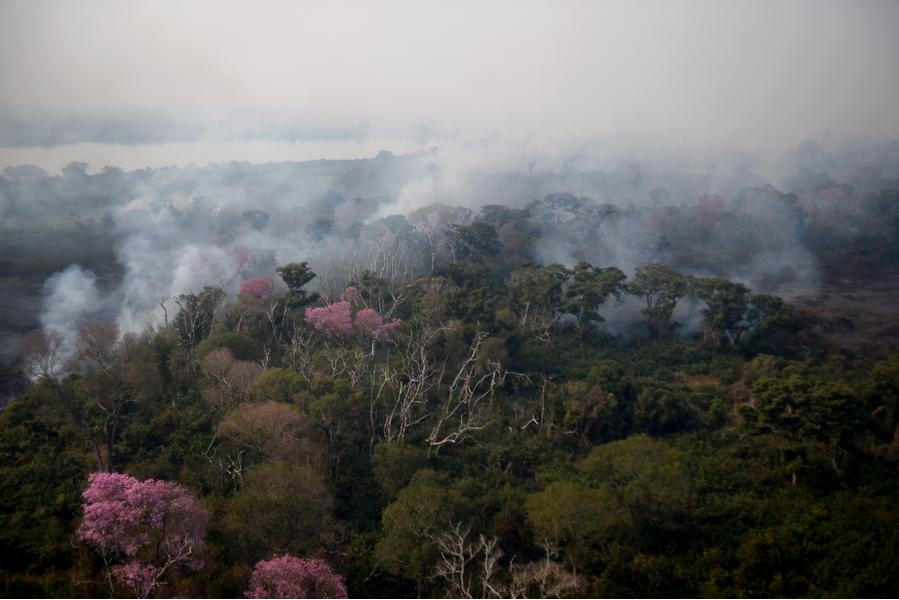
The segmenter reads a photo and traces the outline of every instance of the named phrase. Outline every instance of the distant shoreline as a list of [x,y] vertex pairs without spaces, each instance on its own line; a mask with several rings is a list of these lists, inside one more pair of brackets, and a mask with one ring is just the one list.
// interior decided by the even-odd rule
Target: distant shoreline
[[225,142],[217,141],[206,142],[200,141],[144,144],[96,143],[91,142],[42,147],[0,147],[0,169],[33,164],[52,175],[59,174],[66,165],[75,162],[87,163],[87,173],[94,174],[108,166],[120,168],[127,171],[149,168],[182,167],[191,165],[202,166],[215,163],[246,162],[257,164],[322,160],[348,160],[373,158],[383,150],[397,155],[408,154],[425,149],[424,145],[410,139],[373,137],[360,140],[242,141]]

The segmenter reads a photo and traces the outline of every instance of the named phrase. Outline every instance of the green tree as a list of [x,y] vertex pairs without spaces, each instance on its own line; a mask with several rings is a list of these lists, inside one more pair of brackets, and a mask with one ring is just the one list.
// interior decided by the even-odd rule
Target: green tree
[[446,233],[453,262],[462,261],[469,261],[482,263],[487,259],[499,254],[502,244],[498,238],[495,225],[479,221],[468,225],[453,224],[447,228]]
[[638,266],[631,281],[627,285],[628,292],[643,299],[646,307],[642,311],[648,318],[651,331],[656,336],[662,336],[670,333],[673,326],[671,320],[678,301],[687,292],[687,281],[684,276],[667,266],[657,263],[645,263]]
[[221,523],[235,559],[250,565],[273,554],[287,552],[298,555],[314,554],[332,543],[334,530],[330,511],[333,501],[324,478],[307,466],[281,462],[259,463],[247,470],[243,478],[243,487],[224,503]]
[[552,482],[546,488],[527,497],[525,504],[528,520],[533,529],[536,542],[551,551],[561,549],[566,557],[578,570],[594,568],[600,564],[604,553],[612,541],[623,541],[632,526],[631,516],[626,509],[614,496],[608,486],[593,487],[577,481],[563,481]]
[[561,386],[565,398],[565,412],[564,423],[577,437],[579,446],[589,449],[598,444],[621,438],[630,426],[630,416],[628,403],[600,385],[592,385],[582,382],[573,382]]
[[893,461],[899,460],[899,354],[892,354],[886,359],[876,364],[863,388],[863,393],[870,416],[869,420],[871,433],[865,441],[864,446],[867,451],[878,457]]
[[383,510],[382,525],[384,534],[377,544],[375,554],[379,564],[387,571],[414,581],[420,596],[429,578],[434,575],[434,567],[441,556],[434,538],[451,529],[456,524],[469,522],[472,508],[468,500],[449,486],[446,480],[431,470],[421,470],[413,477],[411,483],[398,494],[396,500]]
[[775,296],[764,294],[756,294],[751,297],[749,304],[747,316],[749,327],[742,338],[742,345],[744,349],[750,356],[761,353],[783,355],[791,351],[791,347],[796,345],[793,337],[801,328],[801,324],[794,314],[792,307],[780,298]]
[[[799,457],[805,457],[815,450],[815,444],[823,444],[834,472],[841,473],[840,463],[847,458],[847,451],[853,443],[864,420],[864,408],[862,402],[844,382],[819,375],[797,364],[792,364],[773,372],[760,375],[750,382],[751,401],[744,409],[744,414],[758,430],[778,436],[795,445]],[[791,472],[792,482],[796,484],[798,468]],[[802,458],[800,463],[805,463],[808,459]]]
[[289,347],[294,347],[294,343],[297,339],[302,316],[300,309],[315,303],[320,297],[317,292],[310,294],[302,288],[317,276],[309,267],[307,263],[303,262],[294,262],[277,268],[277,271],[288,288],[286,293],[269,310],[267,314],[276,345],[285,344]]
[[59,596],[79,592],[52,588],[64,584],[67,588],[72,578],[64,570],[70,566],[75,558],[71,542],[74,523],[80,511],[80,492],[89,470],[96,468],[76,431],[67,422],[64,400],[55,385],[41,383],[30,388],[0,411],[0,553],[4,557],[0,577],[5,581],[4,592],[14,594],[16,579],[25,580],[29,574],[40,587],[29,592],[36,595]]
[[623,284],[626,278],[623,272],[615,267],[602,268],[593,266],[582,260],[575,267],[572,272],[572,278],[567,284],[565,291],[565,310],[578,317],[578,322],[582,325],[587,325],[592,321],[601,322],[605,319],[598,313],[597,308],[611,296],[618,298],[625,288]]
[[385,442],[376,445],[372,459],[376,478],[382,489],[387,500],[393,500],[399,492],[409,484],[414,474],[426,466],[427,460],[427,454],[425,450],[419,447],[397,442]]
[[552,326],[565,311],[565,298],[563,286],[571,276],[571,271],[558,264],[544,266],[526,262],[513,272],[507,282],[508,304],[515,318],[516,325],[528,332],[534,332],[540,337],[547,339]]
[[315,273],[310,269],[307,262],[295,262],[276,268],[278,272],[288,289],[287,293],[279,303],[282,307],[282,312],[298,309],[315,303],[319,298],[319,293],[310,294],[302,288],[316,277]]
[[748,325],[746,319],[749,306],[750,291],[746,286],[721,278],[695,278],[690,281],[693,292],[697,297],[705,302],[706,308],[702,311],[705,330],[704,336],[706,340],[719,345],[723,336],[731,346],[735,346],[742,332]]
[[653,439],[645,435],[637,435],[624,440],[613,442],[594,448],[589,455],[579,466],[581,474],[589,484],[595,487],[606,486],[616,499],[628,512],[636,525],[643,529],[648,535],[647,539],[657,540],[662,532],[681,532],[694,502],[693,490],[687,457],[684,453],[666,441]]
[[250,388],[250,397],[257,401],[269,400],[289,404],[297,404],[308,387],[306,380],[297,372],[281,368],[270,368],[263,371],[253,382]]

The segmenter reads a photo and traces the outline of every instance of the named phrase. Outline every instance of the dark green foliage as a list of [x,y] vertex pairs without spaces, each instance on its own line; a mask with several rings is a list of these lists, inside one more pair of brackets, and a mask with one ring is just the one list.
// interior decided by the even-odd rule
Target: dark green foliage
[[700,410],[694,405],[695,401],[694,393],[682,386],[674,384],[666,384],[662,382],[651,384],[647,382],[641,388],[634,402],[634,430],[644,432],[658,436],[680,432],[692,431],[701,423],[701,417]]
[[306,262],[292,263],[277,268],[277,272],[287,286],[288,291],[282,302],[287,310],[294,310],[315,303],[320,296],[316,293],[310,294],[302,288],[317,276],[311,271]]
[[247,361],[256,361],[262,358],[259,346],[250,336],[237,332],[221,331],[216,333],[201,342],[198,346],[195,353],[197,359],[200,360],[213,350],[217,348],[228,348],[236,360]]
[[427,462],[427,454],[422,448],[399,443],[383,442],[375,447],[372,459],[375,475],[386,500],[391,500],[396,497],[397,493],[409,484],[414,474],[425,466]]
[[251,396],[258,401],[270,400],[285,403],[298,403],[302,395],[308,388],[308,383],[298,372],[281,368],[271,368],[264,371],[253,383],[251,389]]
[[869,428],[869,434],[863,445],[868,453],[893,462],[899,461],[899,356],[895,354],[874,366],[871,376],[861,390],[867,405]]
[[[888,596],[897,585],[899,475],[899,359],[894,355],[872,365],[822,348],[807,353],[798,340],[799,322],[786,302],[722,278],[689,278],[659,263],[641,265],[630,282],[617,267],[543,265],[506,261],[504,241],[525,230],[528,213],[488,207],[473,225],[450,227],[446,234],[453,260],[438,260],[429,276],[400,285],[367,271],[357,277],[358,303],[403,319],[393,339],[361,343],[359,336],[331,337],[306,327],[302,310],[318,298],[304,289],[315,276],[303,262],[280,268],[288,293],[267,300],[245,297],[228,306],[218,287],[179,297],[182,308],[168,329],[118,341],[104,325],[88,328],[91,339],[109,341],[92,360],[81,357],[78,374],[33,384],[0,415],[2,574],[7,595],[89,595],[102,590],[103,563],[87,549],[71,547],[88,471],[110,467],[138,477],[181,481],[198,492],[212,515],[205,569],[176,591],[185,595],[241,595],[254,563],[285,552],[329,560],[347,579],[353,596],[482,595],[490,584],[501,595],[550,593],[553,582],[568,596]],[[625,292],[639,296],[653,336],[614,336],[602,329],[603,314]],[[673,322],[676,306],[688,294],[704,303],[705,334],[690,338]],[[580,198],[554,197],[559,209],[578,210]],[[408,226],[395,221],[384,225],[411,236]],[[228,394],[228,402],[207,402],[215,393]],[[453,439],[434,449],[428,439]],[[461,578],[447,571],[466,565]]]
[[480,263],[498,254],[502,246],[497,236],[496,226],[480,221],[467,225],[460,225],[456,224],[450,225],[447,231],[453,262],[460,261],[468,261]]
[[695,278],[690,283],[694,294],[706,303],[706,307],[703,311],[704,324],[707,329],[706,337],[718,344],[723,336],[730,345],[734,346],[740,336],[749,306],[750,291],[746,286],[720,278]]
[[588,325],[592,321],[600,322],[605,319],[597,312],[598,307],[611,296],[618,298],[624,289],[624,282],[626,277],[622,271],[615,267],[601,268],[593,266],[586,262],[579,262],[571,273],[573,279],[568,283],[565,293],[564,311],[576,315],[581,325]]
[[793,339],[802,326],[794,314],[791,306],[778,297],[765,294],[752,295],[749,305],[748,319],[752,325],[744,335],[741,344],[749,356],[759,353],[789,355],[794,352],[795,341]]
[[470,521],[472,505],[465,497],[448,485],[447,477],[428,470],[422,470],[415,475],[409,485],[400,492],[395,501],[385,508],[383,514],[383,525],[384,535],[376,546],[375,553],[379,564],[388,571],[415,581],[420,589],[432,573],[433,566],[440,555],[433,537],[450,528],[453,524]]
[[858,427],[863,417],[863,406],[859,399],[845,383],[821,376],[796,365],[790,365],[774,373],[759,376],[751,383],[752,405],[757,417],[756,423],[764,430],[792,439],[817,439],[837,446],[842,443],[843,438]]
[[62,421],[57,413],[60,397],[50,384],[42,384],[31,389],[6,408],[0,416],[0,555],[4,556],[0,576],[5,583],[1,594],[5,596],[71,596],[85,593],[73,590],[65,571],[74,567],[77,556],[71,545],[72,532],[80,513],[81,495],[91,461],[76,432]]
[[529,332],[546,333],[556,321],[567,310],[563,286],[571,275],[571,271],[557,264],[546,266],[524,263],[510,275],[507,286],[508,292],[508,306],[514,316],[514,324]]
[[276,552],[304,555],[330,544],[334,534],[330,513],[333,500],[322,477],[306,466],[277,462],[259,464],[248,470],[243,479],[243,488],[230,497],[222,507],[221,523],[229,548],[235,559],[250,565]]
[[688,281],[684,276],[667,266],[656,263],[646,263],[637,267],[633,277],[627,287],[628,292],[641,298],[646,305],[642,312],[647,316],[652,333],[657,336],[663,336],[668,334],[673,326],[671,319],[679,299],[686,293]]

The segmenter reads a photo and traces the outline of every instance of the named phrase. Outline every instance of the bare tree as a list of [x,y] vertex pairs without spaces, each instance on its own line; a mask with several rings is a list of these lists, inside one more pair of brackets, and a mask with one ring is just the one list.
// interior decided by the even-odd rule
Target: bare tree
[[405,347],[400,353],[402,364],[400,368],[395,370],[388,364],[383,365],[378,374],[380,384],[374,400],[380,400],[382,396],[389,395],[382,428],[384,437],[387,441],[402,441],[411,427],[423,421],[429,416],[428,405],[429,395],[442,379],[446,366],[446,360],[439,362],[431,355],[431,347],[436,339],[445,331],[445,327],[426,326],[408,337]]
[[[440,558],[434,569],[434,577],[443,579],[447,584],[447,596],[453,598],[528,598],[529,594],[539,598],[558,598],[580,589],[580,583],[576,575],[566,570],[562,564],[554,560],[555,552],[552,548],[547,549],[546,557],[538,561],[517,565],[511,560],[505,565],[500,564],[503,555],[495,538],[480,534],[476,539],[469,539],[470,527],[463,527],[461,523],[450,524],[449,529],[435,536],[429,536],[436,546],[440,554]],[[504,568],[511,577],[503,578],[498,577]]]
[[487,360],[482,356],[483,343],[490,335],[484,332],[478,332],[470,345],[467,355],[456,371],[445,393],[444,398],[435,412],[435,420],[427,440],[430,451],[437,452],[443,445],[459,443],[469,437],[472,432],[482,429],[485,425],[481,419],[480,410],[484,401],[492,397],[497,386],[504,381],[507,373],[499,362]]
[[179,311],[174,320],[174,325],[179,345],[184,353],[187,360],[188,365],[193,365],[193,350],[198,343],[212,334],[215,324],[215,318],[225,301],[225,293],[221,288],[207,287],[199,294],[189,293],[170,298],[178,307]]
[[368,376],[370,362],[372,358],[371,354],[356,348],[347,348],[339,344],[330,343],[325,339],[320,356],[325,360],[322,374],[345,379],[355,386]]
[[481,597],[504,597],[506,594],[494,580],[497,571],[496,566],[501,555],[495,538],[487,538],[482,534],[475,540],[469,542],[470,527],[463,527],[460,522],[451,525],[449,530],[431,537],[440,553],[440,559],[435,569],[435,576],[443,579],[448,583],[447,596],[453,598],[475,598],[479,588],[482,593]]
[[446,244],[446,228],[452,224],[466,224],[471,220],[472,214],[469,209],[448,206],[441,204],[433,204],[419,209],[409,215],[409,220],[418,232],[424,236],[430,250],[431,259],[430,264],[432,274],[439,264],[441,247]]
[[501,597],[518,598],[528,598],[529,594],[538,598],[560,598],[573,592],[577,592],[581,587],[581,582],[575,573],[566,570],[562,564],[555,560],[557,550],[546,545],[546,556],[541,560],[520,565],[510,565],[511,582],[508,588],[503,589]]
[[[347,247],[344,257],[344,265],[349,280],[358,281],[366,272],[389,283],[393,287],[403,287],[412,282],[415,272],[415,267],[419,257],[413,242],[406,236],[401,236],[383,222],[378,222],[362,229],[359,237],[352,246]],[[411,225],[406,224],[409,231],[414,231]]]
[[33,379],[44,380],[54,380],[60,365],[62,348],[64,341],[63,333],[53,329],[39,329],[31,332],[22,337],[17,348],[17,354],[26,375]]
[[218,467],[221,476],[225,487],[229,487],[226,482],[230,482],[231,486],[236,489],[241,489],[243,481],[242,477],[244,469],[243,459],[246,449],[240,449],[235,452],[226,452],[224,457],[218,456],[218,447],[216,446],[217,436],[213,436],[203,455],[211,465]]
[[313,332],[297,323],[293,322],[289,338],[289,343],[286,349],[286,353],[287,359],[292,369],[302,374],[308,379],[311,374],[311,360],[314,347],[313,342],[314,336]]

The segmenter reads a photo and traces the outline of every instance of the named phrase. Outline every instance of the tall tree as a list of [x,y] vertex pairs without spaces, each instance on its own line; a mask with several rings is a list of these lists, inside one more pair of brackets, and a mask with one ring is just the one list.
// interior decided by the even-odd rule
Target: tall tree
[[174,325],[179,344],[182,349],[189,364],[193,364],[193,349],[202,341],[212,334],[215,323],[215,318],[225,301],[226,297],[225,291],[218,287],[206,287],[198,294],[182,294],[174,300],[180,309],[175,319]]
[[690,281],[692,289],[696,296],[706,303],[706,308],[702,311],[705,330],[704,337],[708,340],[718,344],[723,336],[731,346],[735,346],[741,334],[750,323],[746,320],[751,291],[744,285],[721,278],[697,278]]
[[673,325],[671,320],[678,301],[685,293],[687,289],[687,281],[685,277],[676,271],[665,265],[657,263],[644,263],[637,267],[633,277],[627,287],[629,293],[644,299],[645,307],[642,312],[648,317],[650,328],[654,336],[661,336],[669,333]]
[[509,307],[514,315],[518,325],[526,331],[535,332],[539,339],[548,339],[550,329],[566,310],[563,286],[573,273],[558,263],[544,266],[527,262],[511,273],[507,284]]
[[446,233],[453,262],[464,261],[484,262],[488,258],[496,256],[502,247],[502,243],[499,241],[495,225],[478,221],[468,225],[453,224],[447,228]]
[[566,302],[565,307],[567,312],[576,315],[581,325],[586,325],[592,321],[600,322],[604,320],[596,309],[611,296],[620,297],[626,277],[622,271],[615,267],[604,268],[592,266],[587,262],[581,260],[575,267],[572,273],[572,278],[567,285],[565,292]]
[[309,267],[307,261],[290,263],[276,269],[289,290],[286,295],[282,300],[285,310],[291,310],[301,308],[311,304],[317,301],[319,297],[318,293],[314,293],[310,294],[302,288],[317,276]]
[[302,320],[295,312],[316,302],[320,295],[316,292],[310,294],[304,288],[316,275],[309,267],[306,261],[290,263],[276,269],[289,290],[277,303],[272,303],[268,312],[268,317],[276,343],[285,342],[293,348],[300,337],[299,324]]

